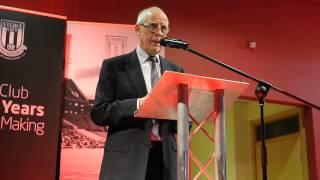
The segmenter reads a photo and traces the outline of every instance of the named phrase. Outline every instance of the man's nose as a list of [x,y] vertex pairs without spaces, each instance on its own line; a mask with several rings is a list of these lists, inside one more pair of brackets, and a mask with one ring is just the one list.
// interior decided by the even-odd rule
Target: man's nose
[[161,36],[161,37],[165,37],[165,33],[162,32],[161,27],[158,26],[155,32],[155,34]]

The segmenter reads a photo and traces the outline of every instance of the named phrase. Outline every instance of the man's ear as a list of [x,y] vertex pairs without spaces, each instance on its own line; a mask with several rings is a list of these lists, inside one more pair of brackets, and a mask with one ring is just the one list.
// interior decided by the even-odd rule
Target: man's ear
[[140,35],[141,26],[137,24],[135,24],[134,30],[135,28],[135,33],[138,35]]

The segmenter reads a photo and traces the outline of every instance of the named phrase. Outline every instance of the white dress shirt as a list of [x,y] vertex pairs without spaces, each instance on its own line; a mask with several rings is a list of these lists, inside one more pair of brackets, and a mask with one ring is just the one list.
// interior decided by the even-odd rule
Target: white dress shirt
[[[140,65],[143,75],[145,83],[147,90],[148,93],[150,93],[152,89],[151,82],[151,70],[152,62],[150,61],[146,61],[150,55],[144,51],[141,47],[137,46],[136,51],[139,61]],[[157,59],[156,65],[156,69],[157,67],[159,73],[159,77],[161,76],[160,61],[160,57],[159,53],[155,55]],[[140,100],[141,99],[138,99],[137,104],[137,109],[139,108]]]

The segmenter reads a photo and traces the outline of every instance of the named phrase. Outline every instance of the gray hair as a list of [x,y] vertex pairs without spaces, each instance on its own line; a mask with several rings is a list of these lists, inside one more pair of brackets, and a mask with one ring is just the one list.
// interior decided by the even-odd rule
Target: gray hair
[[163,10],[161,8],[154,6],[152,7],[151,7],[141,10],[138,15],[136,24],[142,24],[144,23],[147,16],[151,15],[153,9],[154,10],[155,10],[163,12],[165,14]]

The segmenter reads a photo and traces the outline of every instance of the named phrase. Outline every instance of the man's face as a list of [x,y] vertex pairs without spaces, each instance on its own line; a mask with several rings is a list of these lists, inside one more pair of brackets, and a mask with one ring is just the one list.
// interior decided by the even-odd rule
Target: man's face
[[140,47],[146,51],[149,55],[154,55],[159,53],[160,51],[160,47],[161,47],[159,42],[161,38],[166,37],[168,32],[168,26],[169,24],[168,19],[164,13],[157,11],[153,12],[147,16],[143,24],[136,24],[135,29],[136,33],[138,36],[140,44]]

